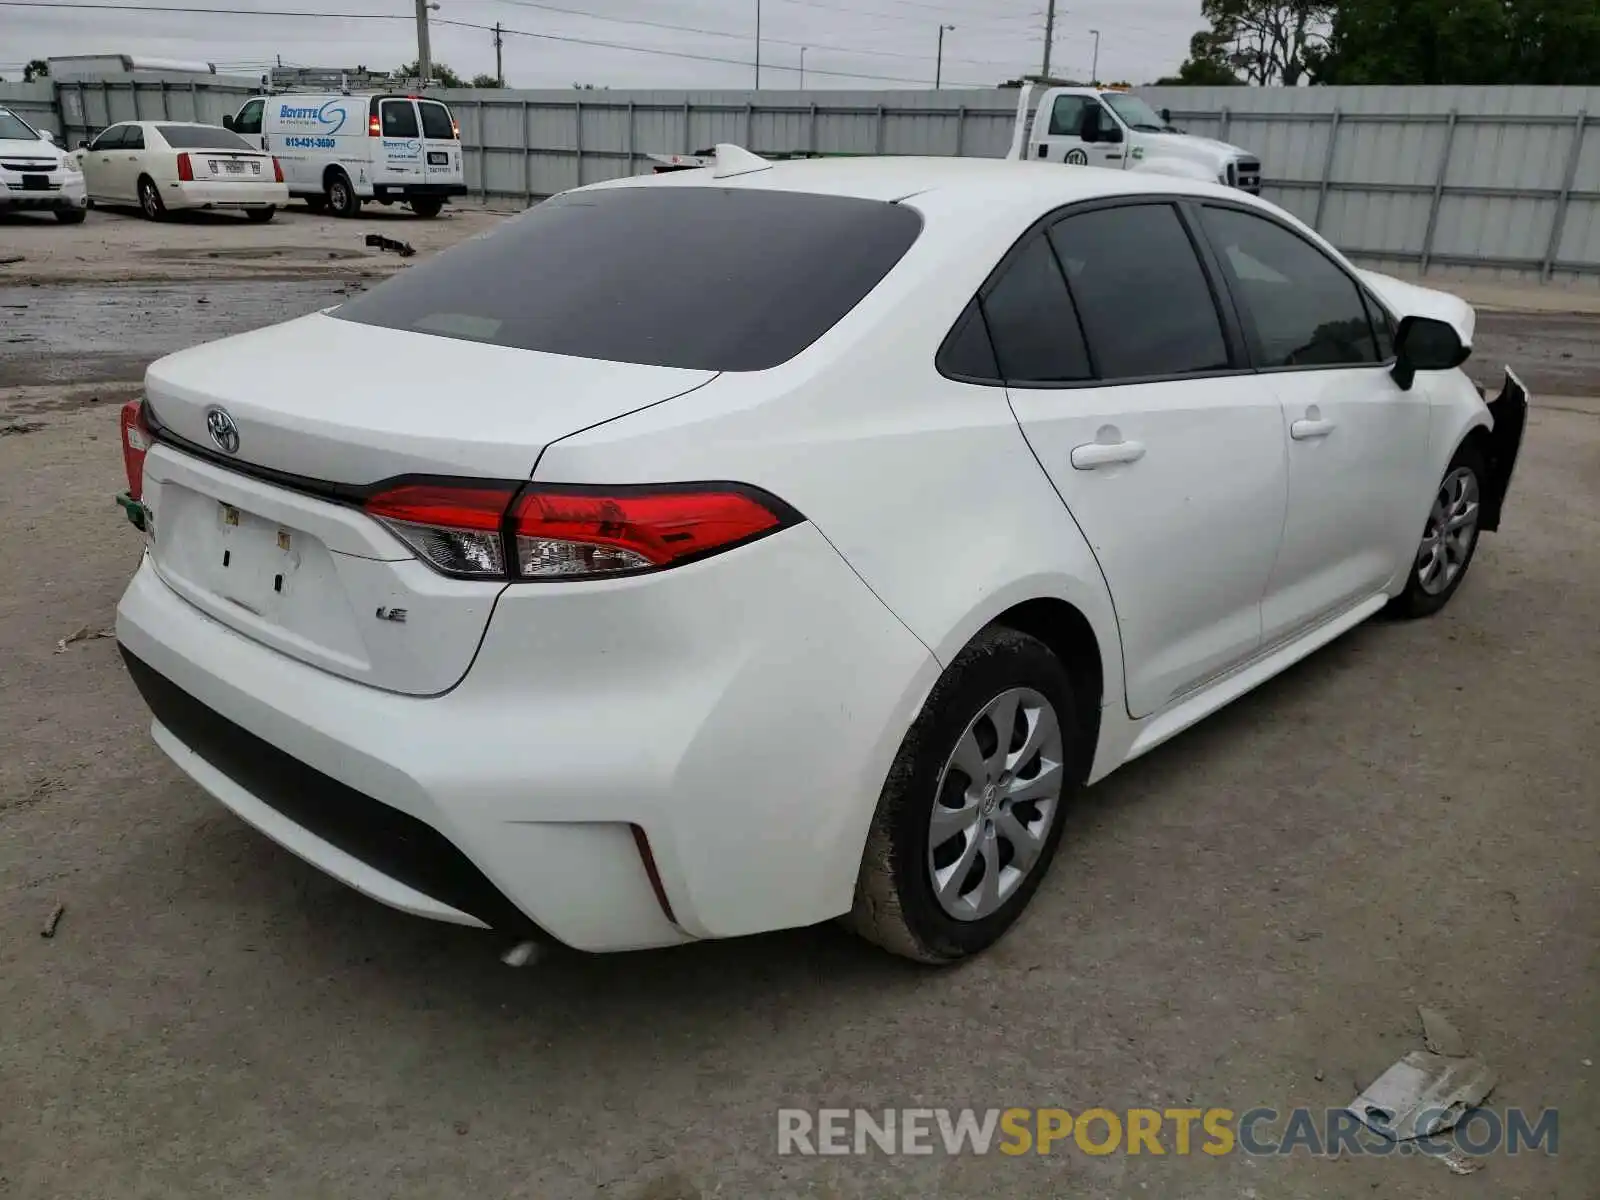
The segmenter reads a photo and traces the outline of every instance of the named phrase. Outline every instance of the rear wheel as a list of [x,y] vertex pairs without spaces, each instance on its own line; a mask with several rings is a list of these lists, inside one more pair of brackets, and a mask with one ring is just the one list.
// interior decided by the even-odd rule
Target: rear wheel
[[433,218],[438,216],[443,206],[443,200],[436,198],[426,197],[410,200],[410,206],[415,214],[422,218]]
[[55,213],[56,219],[63,224],[75,224],[82,223],[86,217],[86,208],[73,208],[71,209],[57,209]]
[[361,205],[361,199],[355,194],[353,186],[347,175],[342,172],[335,172],[327,183],[327,204],[334,216],[348,218],[358,215]]
[[1406,619],[1432,615],[1444,608],[1461,584],[1472,562],[1480,534],[1481,508],[1485,475],[1482,455],[1474,445],[1468,444],[1459,448],[1438,488],[1404,592],[1391,601],[1389,611]]
[[268,205],[256,208],[250,208],[245,210],[247,218],[253,223],[264,223],[269,222],[273,219],[275,212],[275,206]]
[[1063,829],[1062,805],[1082,777],[1077,765],[1082,757],[1075,697],[1067,671],[1048,647],[1031,635],[996,626],[979,635],[945,671],[905,739],[880,797],[859,874],[854,907],[844,921],[860,935],[900,956],[931,963],[951,962],[985,949],[1003,935],[1029,903],[1053,857]]
[[138,182],[137,193],[141,211],[148,220],[157,221],[163,219],[167,211],[155,183],[147,176],[141,176]]

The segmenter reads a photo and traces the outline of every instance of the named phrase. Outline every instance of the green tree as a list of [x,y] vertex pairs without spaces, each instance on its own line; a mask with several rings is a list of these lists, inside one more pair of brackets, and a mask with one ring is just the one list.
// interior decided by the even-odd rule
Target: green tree
[[1202,0],[1201,13],[1210,25],[1191,40],[1191,54],[1176,78],[1177,83],[1212,85],[1238,83],[1292,86],[1317,80],[1325,60],[1336,0]]
[[470,84],[471,88],[498,88],[503,86],[500,81],[495,75],[480,73],[472,78]]
[[49,66],[47,61],[43,59],[35,59],[28,62],[23,68],[23,82],[30,82],[40,79],[49,78]]
[[1156,86],[1237,86],[1244,82],[1231,65],[1228,44],[1212,30],[1202,30],[1192,36],[1190,46],[1190,56],[1182,65],[1177,75],[1156,80]]
[[[461,88],[467,86],[464,80],[445,64],[435,61],[431,66],[431,79],[438,86],[448,88]],[[410,64],[401,67],[394,73],[403,78],[420,78],[420,60],[415,60]]]
[[1322,75],[1330,82],[1360,84],[1600,85],[1600,6],[1593,0],[1341,0]]

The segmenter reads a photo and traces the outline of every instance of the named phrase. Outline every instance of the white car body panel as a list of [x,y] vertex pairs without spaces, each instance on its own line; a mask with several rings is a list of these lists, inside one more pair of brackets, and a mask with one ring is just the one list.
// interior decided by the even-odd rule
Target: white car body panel
[[[87,194],[81,169],[74,157],[57,146],[52,136],[41,133],[36,137],[0,137],[0,213],[15,209],[46,210],[81,209],[86,206]],[[32,126],[0,104],[0,113],[21,123],[26,129]],[[30,187],[26,177],[44,176],[44,189]]]
[[1442,320],[1454,327],[1465,346],[1472,347],[1475,333],[1476,313],[1470,304],[1453,295],[1404,281],[1381,273],[1358,269],[1357,274],[1398,317],[1411,315]]
[[[1403,393],[1383,368],[1283,371],[1089,387],[1011,388],[947,379],[934,366],[940,342],[998,261],[1036,218],[1082,199],[1167,193],[1260,204],[1218,185],[1089,170],[1058,173],[971,159],[790,163],[719,179],[706,170],[596,186],[779,189],[902,201],[921,212],[925,229],[896,266],[837,324],[776,368],[722,373],[583,359],[383,328],[321,314],[181,353],[150,368],[148,396],[167,438],[145,463],[154,541],[118,610],[118,637],[128,653],[224,721],[333,781],[436,830],[540,929],[583,950],[622,950],[824,921],[850,909],[868,828],[890,764],[942,671],[985,626],[1021,604],[1068,605],[1092,634],[1101,667],[1090,781],[1152,748],[1371,615],[1403,587],[1443,465],[1489,411],[1460,372],[1434,373]],[[551,583],[462,582],[433,575],[391,534],[344,499],[304,495],[291,476],[361,485],[412,472],[603,487],[727,480],[763,489],[797,509],[804,520],[721,554],[649,574]],[[158,720],[157,740],[204,788],[299,855],[396,908],[467,924],[480,918],[384,873],[282,816],[203,762]],[[230,595],[215,562],[233,507],[304,550],[316,612]],[[1138,462],[1080,471],[1071,457],[1106,431],[1146,447]],[[218,404],[233,414],[249,467],[235,472],[207,440],[207,410]],[[1337,430],[1322,441],[1290,436],[1314,404]],[[1369,285],[1390,305],[1449,307],[1422,292]],[[378,629],[367,613],[402,601],[416,622]]]

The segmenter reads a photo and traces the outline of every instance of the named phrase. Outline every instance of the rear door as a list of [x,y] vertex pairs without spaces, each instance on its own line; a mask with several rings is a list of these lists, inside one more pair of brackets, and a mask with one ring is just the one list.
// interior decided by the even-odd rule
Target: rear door
[[391,185],[419,184],[425,181],[423,149],[420,122],[415,102],[407,98],[386,98],[379,101],[380,133],[378,155],[373,167],[375,183]]
[[1432,480],[1426,477],[1431,402],[1425,381],[1405,392],[1389,373],[1394,351],[1387,318],[1348,271],[1301,234],[1259,212],[1232,206],[1206,205],[1200,217],[1237,298],[1254,356],[1283,403],[1290,486],[1284,540],[1263,604],[1264,635],[1271,641],[1290,637],[1382,591],[1420,540]]
[[460,144],[456,124],[449,109],[439,101],[421,100],[417,102],[422,135],[424,181],[430,184],[460,184],[463,180]]
[[982,301],[1012,405],[1026,437],[1097,557],[1112,596],[1122,638],[1129,714],[1150,715],[1252,657],[1261,644],[1260,603],[1281,538],[1287,486],[1281,413],[1275,388],[1248,369],[1236,318],[1223,303],[1182,214],[1171,202],[1121,201],[1074,210],[1024,243]]

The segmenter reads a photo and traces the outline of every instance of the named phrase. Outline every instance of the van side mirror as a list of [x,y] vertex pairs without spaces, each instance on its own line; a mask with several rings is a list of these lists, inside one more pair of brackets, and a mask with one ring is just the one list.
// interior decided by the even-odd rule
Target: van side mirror
[[1411,390],[1418,371],[1445,371],[1461,366],[1470,356],[1471,350],[1463,344],[1457,330],[1448,323],[1434,318],[1407,316],[1401,321],[1396,337],[1396,362],[1391,375],[1403,390]]
[[222,118],[222,125],[224,129],[231,131],[235,131],[235,122],[232,115],[224,115]]
[[1169,107],[1163,107],[1160,112],[1161,117],[1164,124],[1170,125],[1172,121],[1172,115]]
[[89,149],[90,143],[88,139],[83,138],[78,141],[78,149],[85,150]]

